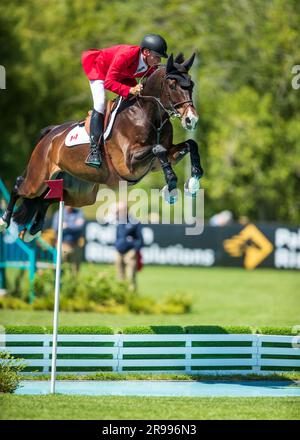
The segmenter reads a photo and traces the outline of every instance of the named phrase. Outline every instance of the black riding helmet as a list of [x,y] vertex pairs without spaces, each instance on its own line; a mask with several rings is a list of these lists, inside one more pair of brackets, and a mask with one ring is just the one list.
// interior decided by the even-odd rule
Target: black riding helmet
[[156,53],[160,56],[164,58],[168,58],[168,56],[166,52],[167,50],[167,44],[163,37],[159,35],[155,34],[146,34],[143,39],[140,45],[141,49],[146,48]]

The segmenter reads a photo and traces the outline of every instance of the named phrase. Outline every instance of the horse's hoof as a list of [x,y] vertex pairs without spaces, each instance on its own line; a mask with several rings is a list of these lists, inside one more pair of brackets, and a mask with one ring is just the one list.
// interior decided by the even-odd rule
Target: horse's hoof
[[200,188],[200,179],[195,177],[190,177],[186,183],[185,181],[184,187],[184,191],[185,195],[189,196],[193,196],[192,197],[196,195]]
[[0,232],[1,232],[8,228],[8,223],[6,221],[5,222],[1,216],[0,221]]
[[41,231],[40,231],[33,235],[26,229],[24,229],[19,235],[20,238],[26,243],[28,243],[34,240],[35,239],[39,238],[41,235]]
[[164,200],[169,204],[174,204],[177,202],[178,198],[178,194],[177,189],[173,189],[172,191],[169,191],[168,187],[166,184],[161,191],[161,194]]

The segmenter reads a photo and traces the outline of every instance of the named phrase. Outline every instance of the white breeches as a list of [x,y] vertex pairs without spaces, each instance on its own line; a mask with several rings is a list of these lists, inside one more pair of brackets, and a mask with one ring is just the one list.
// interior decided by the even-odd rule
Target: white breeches
[[93,98],[93,105],[95,110],[100,113],[104,114],[105,110],[105,96],[104,81],[102,80],[90,80],[90,86]]

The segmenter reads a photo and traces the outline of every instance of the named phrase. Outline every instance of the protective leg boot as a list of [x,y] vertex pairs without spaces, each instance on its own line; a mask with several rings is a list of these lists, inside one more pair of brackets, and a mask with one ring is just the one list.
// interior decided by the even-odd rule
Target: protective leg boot
[[93,109],[90,122],[90,152],[85,162],[88,165],[96,168],[100,167],[102,162],[101,153],[101,143],[100,141],[102,137],[103,132],[104,118],[104,114],[100,113]]

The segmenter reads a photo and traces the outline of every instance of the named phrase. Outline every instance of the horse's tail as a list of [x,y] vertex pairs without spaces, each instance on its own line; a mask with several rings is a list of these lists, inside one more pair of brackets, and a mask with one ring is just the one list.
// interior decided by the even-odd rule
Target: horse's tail
[[36,141],[37,143],[49,133],[53,128],[57,127],[57,125],[51,125],[46,127],[45,127],[41,129]]
[[19,225],[25,225],[31,222],[35,214],[40,207],[42,202],[41,198],[37,197],[32,199],[24,198],[22,202],[15,212],[13,214],[13,220]]

